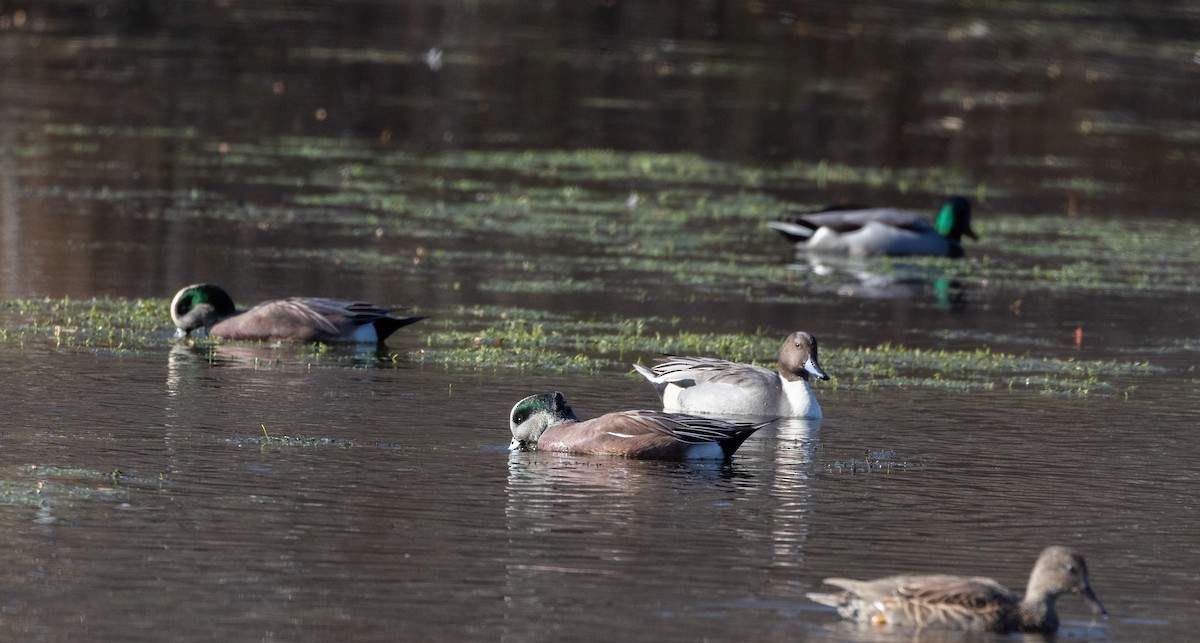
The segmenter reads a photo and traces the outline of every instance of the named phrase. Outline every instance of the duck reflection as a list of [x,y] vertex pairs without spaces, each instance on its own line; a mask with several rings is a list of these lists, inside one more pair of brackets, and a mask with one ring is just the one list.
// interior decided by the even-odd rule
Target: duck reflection
[[647,591],[659,579],[693,577],[679,566],[728,549],[729,543],[717,530],[694,527],[697,517],[715,506],[723,513],[739,515],[729,524],[740,525],[746,517],[737,500],[745,495],[738,480],[743,476],[734,463],[711,461],[670,462],[627,459],[607,456],[585,456],[541,451],[510,452],[505,509],[507,543],[504,640],[528,640],[561,634],[556,624],[545,619],[544,614],[571,610],[578,605],[598,601],[623,605],[632,590]]
[[959,312],[964,309],[967,301],[967,289],[962,279],[955,275],[948,273],[945,266],[892,260],[818,257],[801,250],[787,267],[793,272],[820,277],[822,281],[830,281],[836,284],[832,289],[840,296],[876,300],[911,299],[933,299],[938,307],[951,312]]
[[[663,462],[533,451],[509,453],[505,513],[507,539],[505,639],[526,640],[560,633],[543,615],[598,601],[620,606],[630,602],[634,586],[640,595],[651,594],[666,613],[684,604],[694,608],[697,594],[721,595],[733,576],[759,577],[763,566],[793,568],[802,563],[811,517],[810,475],[821,420],[789,418],[777,420],[750,437],[732,462]],[[711,608],[729,609],[721,598]]]
[[765,491],[771,501],[766,505],[771,545],[771,566],[796,567],[804,560],[804,543],[808,540],[812,501],[810,483],[822,419],[782,418],[761,430],[745,455],[756,451],[768,465],[764,474]]
[[347,344],[304,344],[259,342],[245,343],[218,343],[205,340],[183,339],[172,346],[169,356],[169,371],[178,370],[183,362],[219,367],[249,368],[259,370],[282,368],[309,368],[320,363],[324,363],[361,368],[372,368],[398,363],[402,356],[381,343]]

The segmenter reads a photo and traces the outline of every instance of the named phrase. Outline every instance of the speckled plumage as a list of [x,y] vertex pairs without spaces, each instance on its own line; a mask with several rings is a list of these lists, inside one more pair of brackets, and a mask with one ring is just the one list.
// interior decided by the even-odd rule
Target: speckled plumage
[[824,582],[841,588],[843,592],[807,594],[812,600],[835,608],[843,618],[880,627],[907,629],[934,628],[1007,633],[1015,631],[1053,633],[1059,626],[1055,605],[1057,597],[1065,593],[1077,593],[1099,614],[1107,614],[1090,586],[1085,560],[1079,553],[1066,547],[1052,546],[1042,551],[1031,573],[1025,596],[1018,596],[991,578],[947,575],[902,575],[866,581],[837,578],[828,578]]

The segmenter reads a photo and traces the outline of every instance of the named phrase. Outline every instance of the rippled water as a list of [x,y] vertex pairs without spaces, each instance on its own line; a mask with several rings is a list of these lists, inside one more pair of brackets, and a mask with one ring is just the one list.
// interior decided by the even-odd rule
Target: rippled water
[[[1108,8],[1088,4],[850,3],[819,7],[614,3],[448,3],[45,4],[0,15],[0,296],[35,301],[0,307],[0,377],[7,386],[0,429],[1,638],[20,640],[630,639],[911,640],[906,636],[852,629],[803,596],[829,576],[869,577],[907,571],[984,574],[1020,590],[1040,548],[1058,542],[1082,549],[1111,619],[1095,623],[1080,600],[1062,597],[1063,639],[1186,640],[1195,628],[1197,611],[1198,312],[1196,206],[1196,10],[1188,6]],[[548,345],[600,360],[585,367],[471,360],[471,346],[507,346],[521,360],[521,323],[550,335],[627,320],[668,346],[677,335],[818,334],[832,381],[815,383],[824,421],[781,421],[749,439],[731,463],[687,465],[506,451],[511,404],[534,391],[562,390],[581,417],[656,404],[652,390],[624,368],[654,351],[604,345],[605,338],[552,337]],[[415,307],[430,319],[399,332],[384,351],[179,343],[170,338],[165,303],[180,286],[203,279],[225,284],[240,304],[291,294],[348,296]],[[788,206],[861,199],[929,210],[949,190],[972,196],[981,237],[961,263],[819,264],[797,256],[762,225]],[[150,297],[162,310],[159,327],[118,343],[77,331],[83,311],[38,328],[38,300]],[[922,366],[913,354],[983,349],[1023,357],[990,373],[959,356]],[[902,346],[894,364],[849,363]],[[1066,367],[1044,382],[1042,359]]]

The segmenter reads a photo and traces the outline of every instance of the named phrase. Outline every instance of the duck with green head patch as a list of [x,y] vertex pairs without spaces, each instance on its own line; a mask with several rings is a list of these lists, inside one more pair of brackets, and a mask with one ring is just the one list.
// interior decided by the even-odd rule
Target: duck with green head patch
[[580,421],[566,402],[562,392],[557,392],[530,395],[516,404],[510,412],[510,427],[513,437],[509,450],[541,450],[580,454],[618,456],[637,459],[682,460],[728,459],[751,434],[770,423],[738,423],[708,418],[649,410],[637,410],[609,413],[590,420]]
[[809,593],[808,597],[816,602],[834,607],[844,619],[887,629],[950,629],[977,632],[1028,632],[1052,634],[1060,627],[1055,607],[1057,598],[1066,593],[1077,594],[1089,605],[1094,614],[1108,616],[1090,585],[1086,563],[1082,555],[1068,547],[1050,546],[1041,552],[1030,575],[1024,596],[1018,596],[991,578],[944,575],[904,575],[864,581],[830,577],[823,582],[839,587],[843,591],[832,593]]
[[194,330],[202,330],[210,337],[238,340],[286,340],[308,342],[381,342],[401,327],[420,321],[425,317],[403,317],[392,314],[398,309],[385,309],[366,303],[350,300],[298,297],[264,302],[244,311],[238,311],[228,293],[216,285],[201,283],[185,287],[175,295],[170,308],[171,315],[181,337],[188,335]]
[[845,255],[855,257],[894,256],[941,256],[954,258],[963,256],[962,238],[978,239],[971,227],[969,200],[960,195],[946,198],[933,225],[914,212],[888,208],[861,208],[857,206],[836,206],[817,212],[788,214],[767,224],[802,250],[820,254]]

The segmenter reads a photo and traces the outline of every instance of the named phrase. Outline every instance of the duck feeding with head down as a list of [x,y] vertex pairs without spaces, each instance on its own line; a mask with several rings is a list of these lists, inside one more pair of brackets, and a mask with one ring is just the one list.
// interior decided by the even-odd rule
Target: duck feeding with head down
[[674,460],[728,460],[749,436],[771,422],[743,423],[649,410],[635,410],[609,413],[590,420],[580,421],[566,402],[562,393],[556,391],[532,395],[519,401],[510,412],[511,450],[539,450],[586,455],[607,455],[638,459]]
[[363,302],[339,299],[297,297],[263,302],[245,311],[238,311],[230,295],[223,289],[213,284],[201,283],[185,287],[176,294],[170,306],[170,313],[180,335],[185,336],[196,330],[202,330],[210,337],[238,340],[287,340],[307,342],[381,342],[401,327],[420,321],[426,317],[409,317],[393,315],[399,309],[385,309]]

